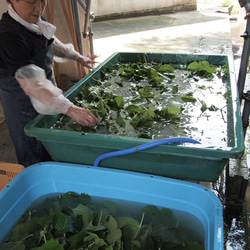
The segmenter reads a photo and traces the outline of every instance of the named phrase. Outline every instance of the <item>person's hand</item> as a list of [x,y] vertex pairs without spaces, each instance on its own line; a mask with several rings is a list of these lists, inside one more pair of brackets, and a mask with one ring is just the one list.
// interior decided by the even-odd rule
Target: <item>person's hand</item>
[[75,121],[80,124],[84,126],[95,126],[99,121],[93,113],[89,110],[88,109],[79,107],[75,105],[72,105],[68,110],[66,114],[70,117]]
[[77,60],[81,65],[90,69],[92,69],[92,65],[90,65],[96,63],[95,59],[98,57],[95,55],[88,55],[86,56],[80,55],[78,59]]

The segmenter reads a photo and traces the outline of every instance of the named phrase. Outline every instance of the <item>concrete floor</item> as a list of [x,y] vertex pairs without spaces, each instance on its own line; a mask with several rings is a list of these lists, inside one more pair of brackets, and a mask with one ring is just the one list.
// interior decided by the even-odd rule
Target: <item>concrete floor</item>
[[[125,52],[130,51],[145,52],[149,51],[154,52],[195,53],[210,54],[226,54],[234,57],[235,65],[235,76],[237,79],[243,41],[240,35],[243,34],[245,28],[244,11],[236,16],[229,16],[226,9],[210,5],[202,6],[198,6],[198,11],[194,11],[175,13],[159,16],[133,18],[99,22],[93,23],[94,39],[94,49],[96,54],[100,55],[97,61],[101,62],[114,52],[121,51]],[[12,162],[16,162],[15,153],[5,123],[0,101],[0,161]],[[247,234],[248,226],[247,226],[250,208],[250,192],[248,187],[246,194],[246,198],[242,203],[245,211],[239,213],[243,216],[244,226],[238,229],[243,230],[243,234]],[[246,238],[245,245],[240,245],[226,244],[226,249],[249,249]],[[249,160],[247,155],[245,170],[248,178],[248,172]],[[246,149],[249,153],[249,137],[247,134],[246,143]],[[242,221],[236,219],[235,224]]]
[[147,51],[154,52],[195,53],[218,54],[232,54],[231,31],[227,14],[213,12],[211,15],[202,13],[199,11],[188,11],[190,12],[173,13],[155,17],[146,16],[146,17],[124,19],[99,22],[93,24],[94,36],[94,49],[96,54],[100,55],[99,61],[102,61],[112,53],[118,51],[126,52],[131,51],[143,52]]

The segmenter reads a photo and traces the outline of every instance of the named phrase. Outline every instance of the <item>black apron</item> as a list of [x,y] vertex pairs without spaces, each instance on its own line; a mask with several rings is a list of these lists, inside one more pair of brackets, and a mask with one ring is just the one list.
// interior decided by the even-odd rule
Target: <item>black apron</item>
[[[25,135],[24,129],[25,125],[35,118],[38,114],[33,107],[31,103],[30,99],[24,92],[15,79],[13,75],[5,74],[2,73],[2,77],[0,79],[1,96],[2,104],[4,111],[6,121],[16,152],[18,163],[23,165],[26,167],[39,162],[52,160],[50,156],[40,141],[39,142],[36,138]],[[54,81],[53,73],[52,69],[53,59],[53,51],[52,47],[53,39],[50,39],[46,45],[42,50],[41,48],[41,44],[38,46],[38,50],[32,58],[32,63],[40,67],[45,70],[46,75],[48,79]],[[1,75],[1,69],[0,71],[0,77]]]

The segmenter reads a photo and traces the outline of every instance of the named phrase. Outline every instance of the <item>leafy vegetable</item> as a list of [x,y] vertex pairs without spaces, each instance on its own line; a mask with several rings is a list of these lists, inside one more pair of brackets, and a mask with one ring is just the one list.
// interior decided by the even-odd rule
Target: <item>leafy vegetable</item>
[[91,202],[91,197],[85,194],[77,194],[73,192],[69,192],[54,198],[48,198],[40,205],[32,209],[26,210],[18,223],[14,228],[12,234],[5,240],[0,249],[42,249],[46,250],[54,249],[58,250],[65,249],[111,250],[152,249],[167,249],[200,250],[204,249],[203,245],[195,240],[190,239],[186,239],[186,232],[181,230],[178,224],[178,218],[173,217],[173,211],[167,208],[160,209],[153,205],[144,206],[138,214],[133,215],[133,217],[125,215],[119,213],[121,209],[117,204],[112,201],[98,202]]
[[[89,109],[99,118],[100,122],[97,126],[87,128],[73,122],[70,118],[65,115],[60,116],[52,128],[103,134],[110,134],[124,136],[148,138],[163,138],[171,136],[181,136],[190,135],[196,131],[199,137],[203,134],[202,130],[203,122],[199,126],[199,120],[202,120],[202,116],[206,115],[206,119],[214,117],[206,114],[209,112],[214,112],[218,111],[221,116],[221,108],[225,107],[228,96],[219,89],[220,92],[217,91],[219,84],[217,84],[218,77],[226,78],[227,65],[219,66],[210,65],[208,61],[194,61],[187,64],[174,64],[170,63],[164,64],[160,62],[150,61],[145,58],[140,58],[135,62],[119,62],[111,66],[102,68],[100,78],[91,80],[85,83],[74,99],[75,104]],[[197,128],[194,128],[191,117],[197,115],[195,122]],[[218,99],[219,107],[216,103],[208,102],[208,97],[212,100]],[[209,134],[206,138],[213,138]],[[220,96],[225,100],[219,100]],[[222,118],[224,124],[225,119]]]
[[193,97],[193,93],[189,93],[185,95],[184,95],[181,97],[183,101],[184,100],[186,102],[196,102],[196,98]]
[[193,61],[195,62],[191,62],[188,66],[188,69],[192,71],[196,74],[197,74],[202,77],[211,78],[213,77],[213,73],[216,73],[217,69],[217,67],[210,65],[208,61]]

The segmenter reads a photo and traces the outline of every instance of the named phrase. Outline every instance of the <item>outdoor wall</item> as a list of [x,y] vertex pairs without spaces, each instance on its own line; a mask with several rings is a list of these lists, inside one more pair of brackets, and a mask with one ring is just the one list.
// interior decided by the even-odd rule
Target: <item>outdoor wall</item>
[[111,0],[107,1],[101,0],[91,0],[91,9],[95,14],[96,17],[113,15],[113,16],[117,15],[142,12],[157,11],[162,11],[169,12],[174,10],[181,11],[190,10],[194,10],[197,8],[196,4],[196,0]]
[[7,9],[7,4],[6,0],[0,0],[1,1],[0,8],[0,17],[2,16],[2,12],[3,14]]

